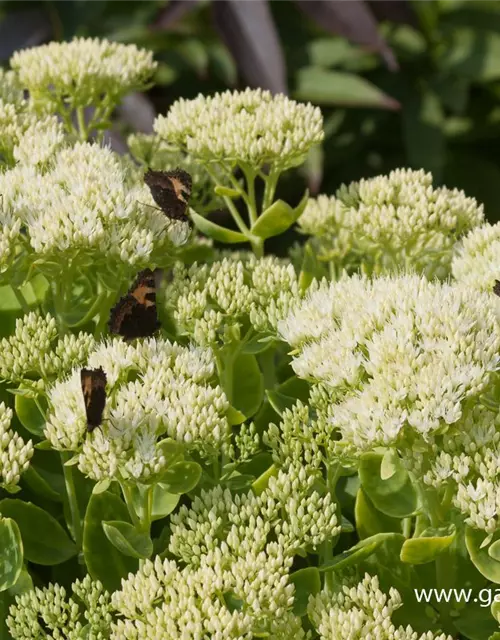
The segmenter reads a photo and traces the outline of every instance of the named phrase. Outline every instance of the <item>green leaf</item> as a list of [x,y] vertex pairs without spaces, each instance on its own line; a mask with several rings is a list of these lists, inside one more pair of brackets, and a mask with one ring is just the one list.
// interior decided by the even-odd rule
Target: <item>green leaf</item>
[[119,521],[103,521],[102,526],[107,539],[124,555],[139,559],[145,559],[151,557],[153,550],[153,544],[149,536],[143,533],[138,532],[133,525],[127,522]]
[[161,477],[161,483],[165,486],[166,490],[173,494],[183,494],[187,493],[196,487],[200,479],[202,471],[201,467],[198,463],[191,461],[183,461],[175,464],[168,469]]
[[324,267],[318,260],[317,253],[309,240],[304,246],[303,260],[299,277],[299,285],[302,291],[305,291],[310,285],[314,278],[319,279],[326,274]]
[[19,528],[23,543],[25,558],[32,563],[43,565],[57,565],[73,557],[77,552],[76,547],[64,529],[54,517],[39,507],[31,503],[16,499],[5,499],[0,502],[0,513],[15,520]]
[[309,567],[298,570],[290,575],[290,581],[295,587],[293,613],[300,617],[306,614],[309,597],[311,595],[316,595],[321,589],[321,581],[320,574],[317,567]]
[[271,347],[272,342],[268,340],[263,339],[262,334],[256,334],[252,339],[245,343],[241,351],[243,353],[253,354],[257,354],[261,353]]
[[425,86],[417,88],[409,87],[405,101],[405,108],[402,113],[404,140],[409,163],[417,169],[422,168],[432,173],[435,181],[439,182],[442,176],[446,155],[446,142],[444,134],[444,113],[440,101],[431,89]]
[[241,197],[241,191],[220,185],[216,185],[214,189],[215,194],[224,197],[224,196],[229,198],[234,199]]
[[233,364],[232,373],[232,388],[229,395],[232,399],[232,406],[242,413],[247,419],[255,414],[261,406],[264,396],[264,381],[256,357],[251,354],[246,354],[240,353],[236,358]]
[[294,375],[288,378],[277,387],[278,392],[286,396],[302,401],[303,403],[307,403],[309,399],[310,389],[309,383],[305,380],[301,379]]
[[382,459],[380,471],[380,475],[382,480],[388,480],[396,473],[398,466],[399,462],[399,458],[397,452],[393,449],[387,450]]
[[26,484],[33,492],[46,499],[57,502],[62,502],[63,496],[51,487],[51,486],[37,470],[35,465],[32,462],[22,476],[22,482]]
[[265,239],[281,234],[291,227],[297,220],[303,212],[307,204],[309,197],[309,193],[307,189],[298,205],[294,209],[282,200],[277,200],[265,211],[260,216],[251,228],[251,233],[255,236]]
[[380,533],[363,540],[358,543],[350,549],[336,556],[328,563],[319,567],[320,572],[329,571],[333,569],[336,571],[343,570],[348,567],[355,566],[375,552],[378,547],[388,540],[396,540],[400,539],[404,540],[404,535],[395,533]]
[[296,404],[297,400],[293,397],[287,396],[277,391],[271,390],[267,390],[266,393],[268,399],[271,405],[278,415],[282,417],[285,410],[290,409]]
[[159,442],[157,446],[161,449],[162,454],[165,460],[165,466],[168,467],[175,464],[183,459],[184,452],[184,448],[182,444],[170,438],[167,438]]
[[397,465],[397,469],[390,479],[382,480],[381,475],[381,467],[383,456],[377,453],[369,452],[362,456],[359,468],[359,473],[361,484],[364,490],[376,509],[389,516],[397,518],[403,518],[413,514],[419,506],[417,494],[406,471],[399,462]]
[[400,105],[396,100],[386,94],[373,84],[358,75],[344,72],[330,71],[316,67],[304,67],[297,73],[297,86],[294,96],[296,100],[311,101],[320,105],[332,105],[352,107],[370,107],[394,110],[399,109]]
[[[45,417],[40,411],[35,400],[21,395],[16,395],[14,400],[15,402],[15,410],[18,418],[23,426],[31,433],[39,437],[43,437],[43,432],[45,425]],[[47,403],[43,397],[39,397],[38,402],[46,407]]]
[[[485,538],[487,537],[484,531],[477,530],[467,526],[466,531],[465,540],[470,559],[483,576],[495,583],[500,583],[500,562],[490,556],[487,549],[481,546]],[[500,535],[496,532],[494,542],[500,539]]]
[[180,499],[180,494],[175,494],[169,491],[169,487],[162,483],[156,483],[153,488],[153,496],[151,518],[153,521],[165,517],[174,511]]
[[97,483],[93,486],[92,493],[96,495],[97,495],[106,491],[107,491],[111,483],[111,479],[107,478],[96,482]]
[[460,27],[453,26],[448,32],[449,38],[446,47],[442,47],[442,55],[438,61],[439,69],[452,76],[468,79],[476,83],[489,82],[500,78],[500,34],[492,31],[480,30],[476,28]]
[[255,480],[251,487],[253,492],[257,495],[259,495],[267,488],[269,481],[271,477],[277,477],[278,473],[278,468],[273,464]]
[[[486,605],[494,598],[494,594],[497,590],[491,588],[487,588],[478,592],[473,599],[477,602],[469,601],[466,606],[460,609],[460,615],[454,619],[454,625],[461,636],[470,640],[488,640],[495,632],[498,628],[498,623],[493,616],[489,606]],[[488,596],[481,602],[483,595]]]
[[400,520],[386,515],[375,508],[372,502],[371,502],[362,488],[360,488],[357,493],[355,505],[355,513],[356,529],[360,539],[365,539],[378,533],[387,532],[392,532],[401,533],[401,527]]
[[449,547],[455,538],[456,534],[455,525],[451,524],[446,527],[436,528],[429,527],[422,533],[420,537],[405,540],[402,547],[400,557],[401,561],[411,564],[423,564],[434,561],[436,557]]
[[117,495],[107,492],[92,495],[88,504],[84,522],[83,543],[83,550],[85,561],[88,571],[93,579],[100,580],[108,591],[113,592],[120,587],[121,579],[126,577],[130,572],[135,573],[138,567],[137,559],[122,555],[107,538],[102,527],[102,522],[116,520],[125,521],[129,520],[127,507]]
[[14,586],[20,576],[23,565],[23,546],[21,534],[17,524],[12,518],[0,518],[0,547],[1,551],[0,558],[0,592],[4,591]]
[[234,407],[230,406],[226,414],[226,418],[231,426],[239,425],[245,421],[246,417],[245,415],[236,409]]
[[235,244],[247,242],[249,241],[245,235],[236,231],[222,227],[201,216],[193,211],[191,211],[190,216],[198,230],[207,236],[217,241],[227,244]]

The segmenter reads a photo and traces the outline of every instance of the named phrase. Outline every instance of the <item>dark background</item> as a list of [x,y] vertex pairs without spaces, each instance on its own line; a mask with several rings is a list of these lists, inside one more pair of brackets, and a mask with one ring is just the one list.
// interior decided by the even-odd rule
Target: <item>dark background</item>
[[63,40],[78,36],[98,36],[151,48],[160,64],[155,85],[146,96],[130,96],[118,111],[111,141],[120,150],[127,132],[134,130],[150,131],[154,113],[165,113],[176,98],[247,86],[260,86],[320,105],[325,119],[326,138],[322,148],[315,151],[299,171],[301,179],[293,172],[283,177],[280,195],[293,202],[300,197],[306,184],[314,192],[332,193],[341,183],[387,172],[396,167],[407,166],[432,170],[436,184],[459,187],[484,203],[489,220],[500,220],[498,191],[500,187],[500,1],[378,1],[289,0],[147,1],[68,0],[56,2],[0,2],[0,59],[6,67],[12,51],[56,39]]

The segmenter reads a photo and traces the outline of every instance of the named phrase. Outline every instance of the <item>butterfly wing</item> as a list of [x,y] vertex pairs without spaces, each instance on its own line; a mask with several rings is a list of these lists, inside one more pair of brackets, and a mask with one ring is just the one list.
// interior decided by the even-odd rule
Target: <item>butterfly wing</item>
[[186,212],[192,189],[192,183],[191,176],[186,172],[180,169],[172,171],[156,171],[148,170],[144,176],[144,180],[151,192],[153,199],[166,216],[172,219],[188,221],[188,217]]
[[87,429],[90,433],[101,424],[106,401],[106,393],[105,389],[107,380],[106,375],[102,368],[94,369],[89,369],[81,368],[81,387],[85,406],[87,422]]

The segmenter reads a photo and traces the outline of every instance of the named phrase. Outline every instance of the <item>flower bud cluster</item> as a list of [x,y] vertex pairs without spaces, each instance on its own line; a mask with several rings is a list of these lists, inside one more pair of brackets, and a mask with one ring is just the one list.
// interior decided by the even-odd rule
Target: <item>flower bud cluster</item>
[[315,199],[311,199],[299,220],[299,224],[303,232],[312,236],[312,243],[322,260],[332,262],[339,268],[344,268],[351,272],[359,270],[370,273],[394,271],[410,267],[429,276],[445,277],[449,273],[454,244],[469,231],[482,223],[484,218],[483,207],[460,191],[443,187],[432,188],[432,175],[423,171],[399,169],[386,176],[380,176],[341,186],[333,197],[322,195]]

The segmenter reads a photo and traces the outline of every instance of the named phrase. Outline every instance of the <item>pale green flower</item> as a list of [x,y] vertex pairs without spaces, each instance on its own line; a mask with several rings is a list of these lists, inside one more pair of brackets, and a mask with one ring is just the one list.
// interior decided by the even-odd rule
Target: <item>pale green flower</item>
[[29,90],[31,100],[37,107],[55,112],[92,105],[99,106],[112,106],[118,102],[122,96],[132,91],[143,89],[150,79],[156,67],[152,52],[138,48],[134,45],[126,45],[106,40],[77,38],[69,42],[52,42],[48,44],[16,52],[11,59],[11,67],[18,73],[20,85]]
[[500,222],[494,225],[486,224],[471,231],[456,248],[452,264],[452,273],[456,280],[471,288],[487,291],[492,290],[496,280],[500,280]]
[[193,158],[204,164],[214,162],[229,165],[244,164],[256,169],[268,164],[284,169],[302,162],[310,148],[323,140],[323,120],[319,108],[311,105],[298,103],[281,94],[274,96],[268,91],[247,89],[241,92],[229,91],[208,97],[201,95],[192,100],[181,99],[174,103],[166,116],[158,116],[154,126],[158,135],[173,146],[186,152]]
[[103,343],[89,356],[87,366],[91,368],[102,367],[107,376],[107,398],[102,425],[91,433],[87,431],[86,417],[80,378],[80,369],[75,369],[67,379],[55,383],[48,393],[50,408],[45,429],[45,436],[56,450],[69,450],[78,452],[78,465],[80,470],[95,481],[121,479],[137,481],[151,480],[163,472],[168,464],[162,446],[162,440],[169,437],[204,455],[213,455],[227,444],[230,433],[226,414],[229,404],[222,389],[212,383],[215,371],[215,361],[211,351],[186,347],[152,338],[133,345],[117,339]]
[[15,431],[10,429],[13,412],[2,402],[0,405],[0,487],[10,492],[15,491],[21,475],[27,470],[30,460],[34,453],[34,449],[32,441],[25,442]]
[[175,264],[171,281],[166,287],[165,298],[179,332],[190,335],[198,344],[209,345],[234,339],[233,331],[239,332],[239,324],[247,318],[254,333],[275,333],[279,320],[285,317],[294,303],[301,295],[296,274],[292,265],[287,261],[270,256],[257,260],[251,253],[232,258],[227,257],[209,264],[186,267],[180,263]]
[[[36,588],[17,596],[15,604],[10,607],[6,623],[13,640],[35,639],[48,637],[69,640],[78,640],[83,634],[95,640],[104,640],[108,638],[112,619],[111,614],[110,597],[99,581],[92,581],[88,575],[82,580],[76,580],[71,586],[74,596],[68,596],[65,588],[56,584],[50,584],[42,589]],[[84,605],[83,610],[79,607],[81,601]]]
[[328,405],[322,408],[353,452],[371,449],[376,446],[399,445],[421,439],[426,441],[443,432],[456,433],[463,424],[463,418],[481,395],[493,387],[500,360],[500,331],[495,300],[487,294],[448,284],[440,284],[415,275],[370,279],[354,276],[332,284],[324,282],[310,291],[305,298],[279,326],[282,336],[294,349],[292,366],[299,377],[308,379],[323,389]]
[[[0,175],[1,207],[7,220],[13,221],[2,230],[2,236],[13,234],[19,240],[19,223],[27,232],[22,236],[26,268],[36,259],[38,269],[46,273],[49,280],[54,281],[54,269],[59,268],[58,278],[64,280],[62,271],[73,273],[75,278],[90,269],[92,279],[102,272],[112,273],[117,289],[130,277],[132,268],[140,268],[154,264],[168,264],[176,253],[188,240],[191,234],[189,223],[171,220],[155,207],[149,190],[124,161],[109,149],[95,144],[79,143],[72,147],[61,144],[60,131],[57,127],[47,130],[38,141],[36,128],[28,130],[14,152],[22,162]],[[9,235],[5,250],[7,257],[13,253],[12,242]]]
[[301,230],[312,237],[312,245],[321,260],[331,262],[338,272],[343,268],[351,272],[358,269],[370,273],[378,273],[410,267],[429,276],[445,277],[449,272],[453,248],[456,242],[470,230],[482,223],[484,218],[483,207],[472,198],[467,198],[461,190],[432,187],[432,175],[423,171],[401,169],[392,172],[387,176],[380,176],[341,186],[333,197],[322,195],[310,200],[299,221]]
[[31,312],[16,320],[15,332],[7,338],[2,338],[0,342],[0,378],[14,383],[29,382],[33,377],[40,378],[46,382],[56,376],[64,376],[75,366],[83,363],[94,346],[94,340],[92,336],[82,332],[77,335],[69,334],[59,337],[56,321],[50,314],[43,316],[36,312]]
[[410,625],[396,627],[391,620],[393,613],[403,604],[399,592],[392,587],[387,595],[380,589],[378,577],[365,574],[364,579],[356,585],[353,581],[338,585],[335,590],[324,589],[318,595],[309,597],[308,614],[321,640],[369,640],[373,639],[382,640],[453,640],[451,636],[429,632],[421,634],[414,631]]

